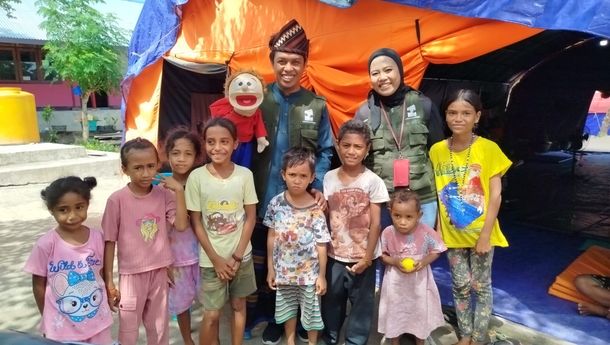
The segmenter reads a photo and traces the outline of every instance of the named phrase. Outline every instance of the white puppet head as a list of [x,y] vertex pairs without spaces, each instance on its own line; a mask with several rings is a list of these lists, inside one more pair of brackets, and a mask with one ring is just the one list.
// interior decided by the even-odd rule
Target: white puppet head
[[240,71],[230,76],[225,85],[225,95],[228,99],[235,112],[243,116],[252,116],[263,101],[264,93],[264,84],[262,79],[255,71]]

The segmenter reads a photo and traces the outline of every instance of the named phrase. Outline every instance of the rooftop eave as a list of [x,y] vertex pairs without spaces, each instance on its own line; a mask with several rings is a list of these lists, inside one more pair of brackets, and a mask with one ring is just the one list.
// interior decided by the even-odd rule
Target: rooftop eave
[[46,40],[37,39],[23,38],[18,38],[4,37],[0,36],[0,44],[19,44],[36,45],[43,46],[46,42]]

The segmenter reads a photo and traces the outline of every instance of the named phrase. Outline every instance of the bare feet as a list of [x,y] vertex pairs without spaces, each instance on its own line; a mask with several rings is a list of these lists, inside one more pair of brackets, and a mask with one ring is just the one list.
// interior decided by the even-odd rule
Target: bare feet
[[591,315],[605,317],[609,319],[610,319],[610,309],[606,309],[606,308],[602,306],[584,302],[580,302],[582,303],[578,303],[578,310],[581,315]]

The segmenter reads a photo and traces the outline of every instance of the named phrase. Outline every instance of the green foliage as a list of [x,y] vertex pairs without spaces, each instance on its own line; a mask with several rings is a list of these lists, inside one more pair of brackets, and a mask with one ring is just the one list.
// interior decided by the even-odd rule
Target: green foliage
[[124,33],[119,29],[116,18],[110,14],[102,14],[91,5],[102,2],[101,0],[37,0],[38,11],[44,19],[40,25],[47,33],[47,42],[43,48],[46,52],[43,67],[47,76],[57,76],[68,83],[80,86],[81,92],[81,116],[83,139],[87,140],[89,136],[87,121],[87,108],[86,104],[91,94],[99,91],[108,92],[118,89],[121,81],[126,59],[122,53],[127,43]]
[[46,124],[47,126],[46,131],[47,129],[47,141],[53,143],[54,143],[58,142],[59,137],[57,131],[52,127],[51,122],[54,118],[54,112],[53,108],[49,105],[46,105],[43,109],[41,113],[41,116],[43,120]]
[[125,35],[118,26],[116,18],[110,14],[102,14],[90,5],[103,1],[99,0],[38,0],[39,12],[43,18],[41,26],[47,33],[47,42],[43,48],[47,53],[43,64],[47,76],[56,74],[62,79],[70,83],[79,85],[83,94],[88,95],[94,92],[116,90],[120,84],[125,64],[125,60],[123,52],[127,42]]
[[49,105],[46,105],[43,109],[41,113],[41,116],[44,121],[49,125],[52,120],[53,120],[54,116],[53,108]]
[[51,127],[49,129],[48,127],[47,138],[47,142],[53,143],[57,143],[59,140],[59,136],[58,132]]
[[92,138],[85,140],[82,141],[77,144],[84,146],[86,149],[93,150],[111,152],[119,152],[119,145],[113,143],[101,141],[96,139],[90,139]]
[[12,13],[14,10],[14,9],[11,4],[12,3],[20,3],[20,0],[0,0],[0,9],[3,9],[6,13],[7,17],[12,18],[13,18]]

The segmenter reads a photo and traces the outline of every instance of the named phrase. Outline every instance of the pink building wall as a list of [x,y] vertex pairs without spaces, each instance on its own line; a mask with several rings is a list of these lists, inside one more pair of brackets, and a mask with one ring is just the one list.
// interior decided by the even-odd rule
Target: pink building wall
[[[49,105],[55,108],[60,107],[67,108],[80,107],[80,101],[79,97],[72,94],[72,90],[67,84],[61,83],[2,83],[0,86],[9,87],[19,87],[24,91],[31,93],[35,96],[36,107],[41,108]],[[120,95],[108,95],[108,107],[119,108],[121,104],[121,100]]]
[[115,94],[117,95],[111,94],[109,94],[108,97],[108,102],[110,107],[115,107],[120,108],[121,104],[121,98],[120,93]]

